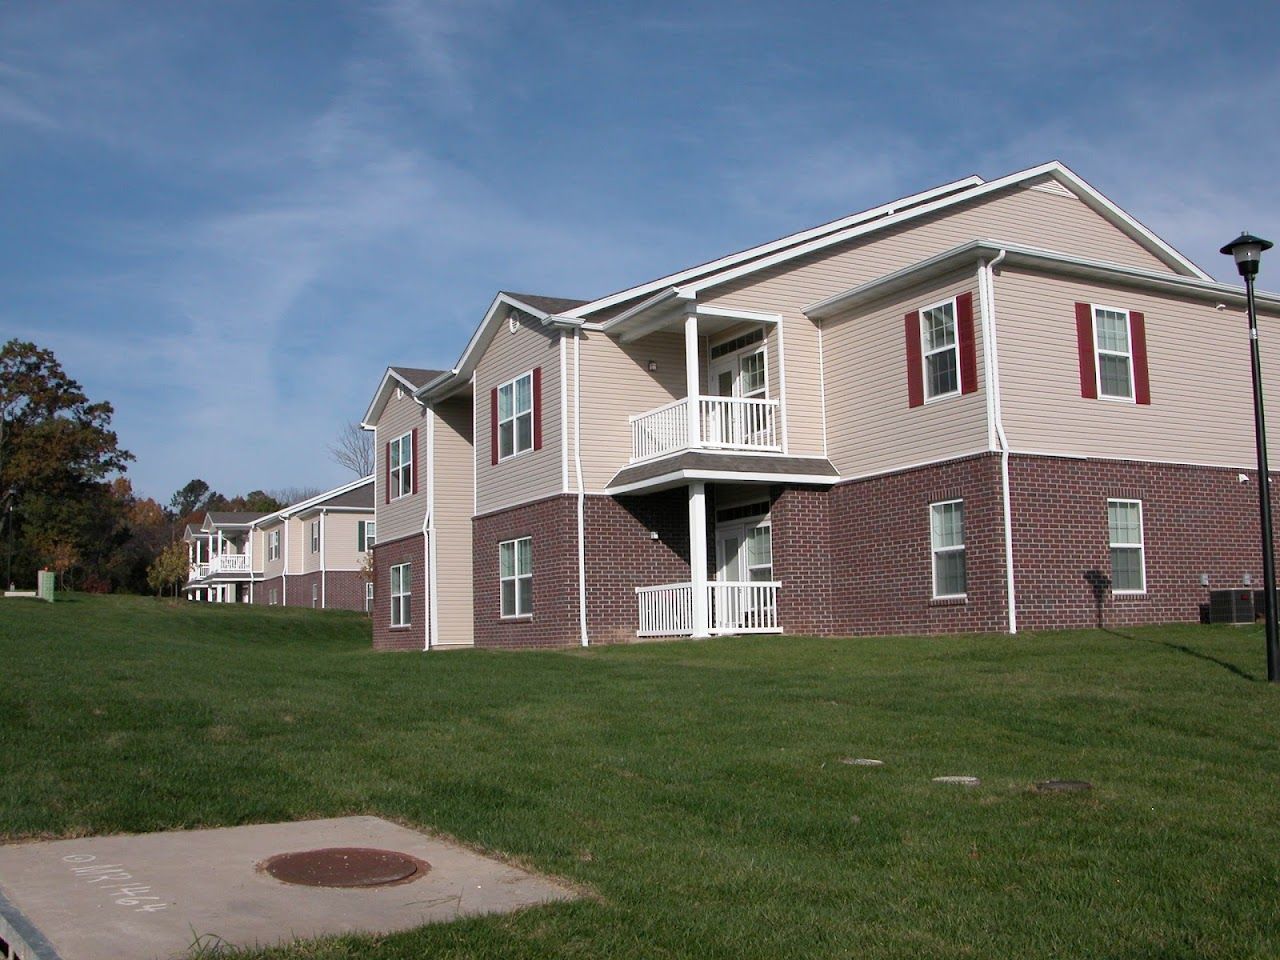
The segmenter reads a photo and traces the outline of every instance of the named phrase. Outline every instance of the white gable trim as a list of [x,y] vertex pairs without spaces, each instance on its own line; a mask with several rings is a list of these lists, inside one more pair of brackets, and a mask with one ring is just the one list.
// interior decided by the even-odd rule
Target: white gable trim
[[388,367],[360,423],[361,427],[366,430],[375,430],[376,422],[389,398],[389,388],[394,385],[398,385],[410,396],[414,396],[418,388],[409,381]]
[[1084,202],[1180,273],[1204,281],[1211,281],[1211,277],[1059,162],[1051,161],[933,201],[816,239],[812,241],[716,274],[680,288],[682,293],[695,297],[702,291],[776,265],[876,231],[940,211],[1042,176],[1054,176]]

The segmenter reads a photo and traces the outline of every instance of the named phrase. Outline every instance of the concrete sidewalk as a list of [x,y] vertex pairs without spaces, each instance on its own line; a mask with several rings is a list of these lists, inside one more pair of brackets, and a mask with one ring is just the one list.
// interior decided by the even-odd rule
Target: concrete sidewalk
[[[24,960],[117,960],[124,957],[152,960],[168,960],[221,941],[239,948],[348,932],[389,932],[477,913],[504,912],[578,896],[568,887],[377,817],[351,817],[281,824],[0,845],[0,931],[17,938],[12,944]],[[318,888],[281,883],[256,868],[260,862],[276,854],[328,847],[373,847],[408,854],[428,862],[432,869],[416,879],[397,885],[368,888]],[[23,931],[24,918],[39,934]]]

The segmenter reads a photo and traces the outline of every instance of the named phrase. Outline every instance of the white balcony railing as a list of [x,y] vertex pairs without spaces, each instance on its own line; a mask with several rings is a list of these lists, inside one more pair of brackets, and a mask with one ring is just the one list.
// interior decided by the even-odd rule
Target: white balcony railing
[[249,559],[247,554],[224,554],[213,557],[210,566],[210,574],[249,573]]
[[[715,581],[707,584],[708,630],[716,634],[755,633],[781,633],[777,610],[777,598],[780,581],[732,582]],[[692,583],[674,583],[662,585],[637,588],[638,614],[637,636],[687,636],[693,634]]]
[[189,577],[191,581],[202,579],[209,575],[210,565],[207,563],[197,563],[190,566]]
[[630,418],[632,434],[632,461],[639,461],[686,449],[747,450],[780,451],[777,400],[700,396],[693,399],[697,406],[697,436],[691,444],[689,436],[689,398],[677,400],[651,411]]

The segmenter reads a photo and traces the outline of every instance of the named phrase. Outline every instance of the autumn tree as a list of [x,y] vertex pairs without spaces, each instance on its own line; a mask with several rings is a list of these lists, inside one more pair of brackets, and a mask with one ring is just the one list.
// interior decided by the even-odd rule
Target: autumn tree
[[180,540],[169,545],[158,554],[147,569],[147,584],[155,591],[157,596],[162,596],[166,587],[173,587],[175,598],[189,573],[189,559],[186,545]]
[[30,581],[37,566],[56,554],[65,581],[74,570],[99,573],[117,544],[118,516],[110,484],[112,476],[123,472],[133,457],[119,446],[117,435],[111,428],[112,405],[88,400],[80,384],[67,375],[52,351],[15,338],[0,346],[0,507],[10,526],[6,533],[14,547],[6,577]]

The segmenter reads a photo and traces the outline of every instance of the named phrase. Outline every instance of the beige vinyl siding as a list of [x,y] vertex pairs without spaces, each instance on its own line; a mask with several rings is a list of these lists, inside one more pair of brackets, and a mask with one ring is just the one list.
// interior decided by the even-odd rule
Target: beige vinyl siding
[[[865,475],[981,451],[988,448],[985,372],[981,315],[974,273],[947,282],[937,283],[824,322],[824,337],[829,457],[843,476]],[[909,406],[904,315],[965,292],[973,294],[975,343],[978,372],[977,392],[943,397],[913,408]]]
[[[582,454],[584,485],[587,492],[602,492],[614,475],[631,462],[631,416],[641,414],[686,396],[684,332],[660,331],[625,345],[598,331],[581,331]],[[566,339],[566,366],[569,377],[569,432],[573,433],[573,340]],[[699,358],[700,377],[705,391],[706,364],[704,347]],[[574,464],[569,462],[569,488],[576,491]],[[648,369],[650,359],[658,364],[655,372]]]
[[[317,512],[298,519],[302,530],[302,553],[300,569],[302,573],[318,572],[322,569],[321,554],[320,549],[312,553],[311,544],[311,529],[314,522],[321,521],[321,515]],[[320,547],[324,546],[325,532],[322,525],[320,529]]]
[[432,457],[436,542],[435,549],[438,635],[432,642],[444,645],[473,645],[472,515],[473,483],[472,409],[469,397],[444,401],[436,406]]
[[[1084,456],[1161,460],[1248,468],[1256,464],[1247,322],[1242,307],[1215,311],[1213,303],[1022,271],[1001,270],[995,280],[997,335],[1004,426],[1013,450]],[[1144,313],[1151,405],[1081,397],[1074,303],[1080,301]],[[1280,323],[1273,317],[1261,317],[1264,381],[1273,397],[1280,392]],[[1280,400],[1272,400],[1268,412],[1268,430],[1280,436]],[[1273,470],[1280,458],[1271,452]]]
[[[306,552],[309,548],[304,523],[295,517],[291,517],[286,522],[284,536],[288,538],[287,567],[286,573],[293,575],[304,572],[304,565],[306,561]],[[284,544],[282,541],[282,559],[285,555],[284,550]]]
[[[284,571],[284,521],[277,521],[261,528],[262,544],[261,548],[263,561],[262,568],[264,579],[269,579],[281,576]],[[269,559],[268,548],[269,533],[274,530],[281,530],[281,547],[280,558],[273,560]]]
[[[784,326],[788,430],[791,454],[822,454],[821,391],[818,338],[815,325],[803,315],[803,307],[977,238],[1008,241],[1169,273],[1171,269],[1073,195],[1068,197],[1020,186],[772,267],[727,284],[709,289],[699,298],[705,304],[782,314]],[[832,368],[827,357],[828,388]],[[829,423],[829,443],[836,441]]]
[[406,394],[402,396],[393,391],[375,426],[375,461],[374,502],[378,542],[388,542],[421,533],[426,510],[426,486],[421,477],[417,478],[417,493],[406,495],[387,502],[387,449],[389,443],[416,428],[418,444],[415,456],[419,470],[425,470],[426,422],[423,406]]
[[248,551],[251,558],[251,571],[256,574],[263,572],[266,553],[265,546],[265,540],[261,528],[254,528],[249,531],[247,537],[250,545]]
[[373,512],[366,513],[328,512],[324,515],[324,565],[326,570],[363,570],[365,554],[357,549],[357,522],[362,521],[373,521]]
[[[477,492],[476,514],[483,514],[546,497],[562,491],[562,475],[559,332],[517,312],[520,322],[513,334],[504,319],[482,356],[475,371],[474,392],[476,435],[474,445]],[[541,370],[541,414],[542,448],[521,453],[495,464],[491,464],[491,390],[540,366]]]

